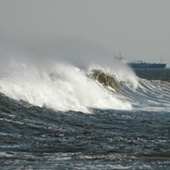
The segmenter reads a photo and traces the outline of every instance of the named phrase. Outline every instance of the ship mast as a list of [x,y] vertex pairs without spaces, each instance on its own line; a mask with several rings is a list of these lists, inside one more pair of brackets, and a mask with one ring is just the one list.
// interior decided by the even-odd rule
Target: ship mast
[[161,54],[161,58],[160,59],[162,64],[163,62],[163,56]]

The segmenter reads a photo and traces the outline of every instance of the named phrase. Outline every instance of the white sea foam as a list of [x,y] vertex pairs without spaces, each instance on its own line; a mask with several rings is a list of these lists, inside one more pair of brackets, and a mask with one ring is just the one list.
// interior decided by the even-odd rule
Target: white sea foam
[[23,63],[13,62],[11,67],[5,73],[1,74],[0,81],[0,91],[11,98],[18,100],[23,100],[33,105],[43,107],[43,106],[57,110],[65,111],[70,110],[88,112],[88,108],[94,108],[117,109],[131,109],[131,103],[127,101],[122,97],[117,96],[98,85],[96,82],[88,77],[86,72],[75,66],[66,64],[53,64],[51,68],[45,69],[39,68],[32,65],[27,64]]
[[92,70],[101,70],[105,73],[107,74],[114,75],[120,83],[121,82],[125,82],[126,84],[127,85],[134,89],[136,89],[138,86],[138,78],[135,74],[132,69],[131,69],[126,65],[125,64],[118,61],[115,61],[115,64],[113,61],[113,64],[108,67],[108,65],[104,65],[104,63],[102,66],[97,64],[91,65],[90,66],[88,70],[90,72]]
[[[56,54],[56,57],[44,56],[28,53],[21,51],[16,48],[1,47],[0,46],[1,62],[0,69],[0,92],[11,98],[19,101],[22,100],[36,106],[51,108],[57,110],[67,111],[70,110],[89,112],[89,108],[112,109],[122,109],[127,110],[131,109],[152,110],[169,110],[170,106],[169,102],[170,100],[169,93],[170,95],[169,83],[163,83],[159,81],[148,81],[139,79],[129,67],[119,61],[113,59],[104,61],[101,56],[99,62],[97,55],[93,58],[86,61],[84,65],[82,61],[76,62],[70,62],[71,59],[67,61],[67,56],[61,63],[63,55],[58,57],[59,54]],[[97,82],[88,76],[92,70],[100,70],[107,75],[112,75],[120,86],[121,89],[119,94],[114,93]],[[78,61],[78,57],[74,58],[72,53],[71,57]],[[66,60],[69,64],[66,64]]]

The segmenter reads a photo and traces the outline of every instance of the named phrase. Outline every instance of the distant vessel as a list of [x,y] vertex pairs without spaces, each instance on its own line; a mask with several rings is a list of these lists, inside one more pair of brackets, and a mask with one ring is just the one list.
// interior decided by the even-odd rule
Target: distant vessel
[[162,63],[163,59],[162,55],[161,57],[161,61],[160,63],[153,63],[145,62],[141,60],[139,60],[132,62],[127,62],[121,54],[121,52],[119,52],[119,56],[115,56],[115,58],[122,62],[127,64],[128,65],[132,68],[136,70],[137,69],[162,69],[166,68],[166,64],[164,63]]
[[131,62],[127,64],[134,69],[162,69],[166,68],[166,64],[164,63],[151,63],[140,61],[136,62]]

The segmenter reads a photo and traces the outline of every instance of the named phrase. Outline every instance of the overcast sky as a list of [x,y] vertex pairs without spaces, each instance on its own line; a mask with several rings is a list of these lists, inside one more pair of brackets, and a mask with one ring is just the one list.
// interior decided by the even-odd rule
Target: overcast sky
[[170,0],[0,0],[0,33],[1,43],[6,40],[10,41],[26,43],[45,42],[53,41],[56,39],[72,39],[84,42],[91,44],[97,45],[110,51],[115,55],[121,51],[122,55],[128,60],[142,60],[154,62],[160,62],[161,55],[163,56],[163,60],[170,66]]

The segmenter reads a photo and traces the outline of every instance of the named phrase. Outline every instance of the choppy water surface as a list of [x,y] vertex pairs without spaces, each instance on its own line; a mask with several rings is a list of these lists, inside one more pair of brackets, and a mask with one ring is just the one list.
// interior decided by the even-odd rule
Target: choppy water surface
[[92,66],[85,70],[74,66],[66,65],[58,65],[50,69],[44,70],[21,63],[14,64],[6,70],[2,69],[0,73],[0,161],[1,169],[77,169],[81,170],[100,169],[170,169],[170,82],[162,80],[147,80],[136,77],[134,73],[126,67],[116,72],[108,68],[107,69],[97,66]]
[[92,110],[92,114],[85,114],[81,112],[59,112],[37,107],[28,107],[27,104],[20,104],[8,98],[1,95],[0,127],[0,163],[2,169],[168,169],[170,166],[170,112],[164,112],[130,111],[104,110]]

